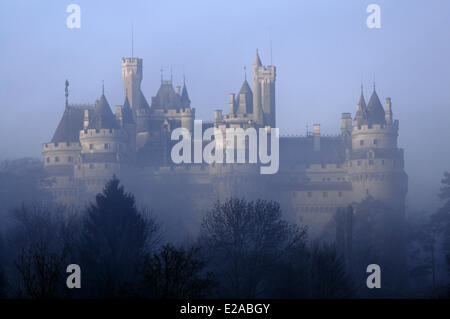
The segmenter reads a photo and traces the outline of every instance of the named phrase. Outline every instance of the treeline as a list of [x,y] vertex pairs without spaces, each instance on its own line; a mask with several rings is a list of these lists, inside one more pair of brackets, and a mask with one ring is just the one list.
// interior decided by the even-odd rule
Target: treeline
[[[353,296],[354,290],[342,260],[333,246],[323,245],[308,246],[306,230],[283,220],[279,204],[271,201],[248,202],[242,199],[231,199],[217,204],[205,215],[198,238],[193,242],[176,245],[164,241],[160,225],[148,212],[137,208],[133,195],[125,192],[118,179],[114,178],[105,185],[103,193],[96,196],[95,202],[82,212],[36,206],[14,209],[14,224],[4,236],[1,253],[2,263],[0,290],[3,297],[20,298],[207,298],[338,298]],[[70,264],[78,264],[81,269],[81,289],[68,289],[66,285],[66,267]]]
[[[254,201],[232,198],[215,204],[204,216],[197,237],[179,243],[172,240],[165,230],[165,225],[148,210],[138,208],[133,195],[126,192],[117,179],[109,181],[102,194],[97,195],[94,202],[84,209],[29,203],[49,203],[37,185],[43,175],[40,162],[28,159],[18,161],[4,162],[0,165],[0,213],[12,215],[6,228],[3,218],[0,236],[0,298],[288,298],[364,298],[379,297],[388,298],[427,297],[436,298],[449,297],[450,260],[450,173],[445,173],[439,197],[445,204],[434,214],[412,214],[370,198],[338,211],[321,241],[313,242],[308,236],[307,228],[286,221],[277,202],[261,200]],[[381,268],[381,289],[367,289],[366,282],[368,275],[366,269],[369,264],[378,264]],[[81,268],[81,289],[68,289],[66,267],[70,264],[78,264]],[[174,215],[183,215],[183,208],[178,206]]]

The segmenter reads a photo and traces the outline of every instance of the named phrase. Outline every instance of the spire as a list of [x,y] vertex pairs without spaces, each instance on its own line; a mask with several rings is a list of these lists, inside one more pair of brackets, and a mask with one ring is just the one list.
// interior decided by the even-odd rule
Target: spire
[[89,122],[88,129],[114,129],[118,127],[118,124],[114,115],[112,112],[108,102],[104,94],[100,98],[97,102],[94,108],[92,117]]
[[246,66],[244,66],[244,79],[246,82],[247,79]]
[[104,96],[104,80],[102,80],[102,96]]
[[256,54],[255,59],[253,65],[256,66],[262,66],[262,64],[259,56],[258,49],[256,49]]
[[375,82],[374,85],[373,92],[369,100],[367,107],[367,118],[371,125],[372,124],[381,124],[385,123],[385,112],[377,94],[375,90]]
[[69,90],[68,92],[69,83],[67,79],[66,78],[65,85],[65,105],[67,109],[68,107],[68,102]]
[[363,91],[363,86],[361,83],[361,92],[359,102],[357,103],[357,107],[354,120],[355,120],[356,124],[359,125],[363,124],[367,119],[367,113],[366,115],[367,110],[367,106],[366,105],[364,96]]
[[181,97],[181,104],[183,108],[189,108],[190,106],[191,101],[190,101],[186,85],[185,76],[183,76],[183,87]]
[[134,124],[133,114],[131,109],[127,95],[126,93],[125,98],[125,100],[122,108],[123,122],[126,123],[130,124]]

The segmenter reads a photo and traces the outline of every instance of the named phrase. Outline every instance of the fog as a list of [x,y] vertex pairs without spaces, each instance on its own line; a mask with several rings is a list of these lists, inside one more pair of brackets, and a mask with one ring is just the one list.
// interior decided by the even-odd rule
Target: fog
[[64,109],[64,82],[67,77],[70,82],[69,103],[92,103],[101,95],[101,82],[105,82],[105,93],[111,105],[122,104],[124,96],[120,64],[121,57],[131,55],[131,25],[134,24],[134,55],[144,59],[144,78],[142,89],[148,101],[160,85],[161,68],[165,79],[169,79],[172,70],[174,84],[182,83],[185,74],[193,108],[197,109],[197,119],[212,120],[214,108],[227,109],[228,93],[238,91],[244,78],[244,65],[249,71],[257,47],[264,63],[277,65],[277,125],[283,134],[305,134],[306,127],[319,122],[325,134],[338,134],[340,112],[354,112],[362,81],[367,100],[372,90],[374,79],[381,100],[388,96],[392,98],[394,117],[400,121],[399,144],[405,151],[406,172],[409,176],[408,205],[419,209],[439,206],[436,195],[443,172],[449,169],[450,157],[450,94],[448,76],[450,72],[450,50],[448,21],[449,3],[445,1],[420,2],[419,1],[377,1],[381,8],[381,29],[366,28],[366,7],[371,1],[234,1],[137,1],[129,2],[91,1],[77,1],[81,8],[81,29],[66,28],[66,8],[70,1],[50,2],[2,1],[0,5],[0,36],[2,43],[0,54],[0,99],[2,103],[0,122],[0,159],[12,159],[26,156],[39,157],[41,144],[50,140]]

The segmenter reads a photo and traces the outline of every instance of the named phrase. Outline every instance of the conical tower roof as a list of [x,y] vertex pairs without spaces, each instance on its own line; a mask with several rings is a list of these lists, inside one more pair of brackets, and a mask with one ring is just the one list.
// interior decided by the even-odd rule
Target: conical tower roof
[[133,112],[132,112],[130,104],[127,96],[125,96],[125,100],[122,109],[123,122],[125,123],[134,124]]
[[190,101],[186,85],[184,82],[181,96],[181,104],[183,108],[189,108],[190,106],[191,101]]
[[113,129],[118,128],[118,124],[116,118],[112,112],[104,94],[103,93],[99,101],[97,101],[89,121],[88,129]]
[[258,66],[262,66],[262,65],[258,52],[258,50],[256,50],[256,54],[255,59],[253,65]]
[[248,94],[252,94],[251,88],[250,87],[246,79],[245,79],[239,92],[239,94],[243,94],[241,93]]
[[374,89],[367,106],[367,118],[370,124],[380,124],[385,123],[385,112],[377,94],[374,86]]
[[60,121],[51,141],[52,143],[71,142],[79,142],[79,133],[83,128],[84,113],[84,109],[75,107],[67,106]]
[[357,105],[357,107],[354,120],[358,122],[358,124],[363,124],[367,119],[367,107],[365,101],[365,99],[363,93],[363,89],[361,86],[361,93],[359,101]]

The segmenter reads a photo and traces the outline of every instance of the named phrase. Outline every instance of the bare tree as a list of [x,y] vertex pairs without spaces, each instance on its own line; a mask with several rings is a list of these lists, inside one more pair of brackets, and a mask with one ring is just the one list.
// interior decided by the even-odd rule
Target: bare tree
[[306,230],[282,220],[282,214],[279,204],[273,201],[259,200],[255,202],[248,202],[242,199],[236,199],[232,198],[222,203],[217,202],[214,207],[203,219],[199,242],[205,249],[220,282],[219,295],[243,298],[253,298],[264,295],[265,278],[270,277],[273,261],[280,257],[287,248],[301,244],[306,236]]
[[211,272],[206,272],[205,267],[206,263],[198,255],[199,249],[192,247],[187,250],[180,248],[178,249],[170,244],[163,246],[160,252],[156,253],[152,256],[148,256],[143,268],[144,288],[148,293],[151,298],[169,298],[173,299],[188,298],[203,298],[208,297],[214,284],[213,276]]

